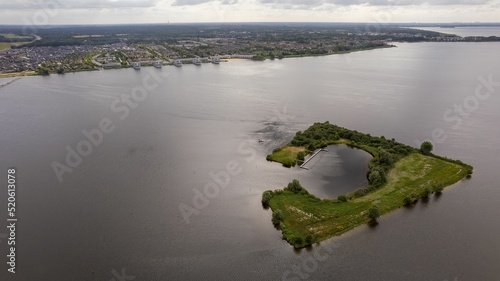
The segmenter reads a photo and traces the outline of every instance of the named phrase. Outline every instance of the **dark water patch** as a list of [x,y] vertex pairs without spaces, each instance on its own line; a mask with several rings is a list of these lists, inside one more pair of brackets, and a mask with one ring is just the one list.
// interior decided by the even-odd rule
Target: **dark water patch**
[[327,152],[321,152],[305,165],[309,170],[305,172],[309,182],[316,179],[316,183],[312,186],[304,185],[314,194],[322,198],[336,198],[338,195],[350,193],[359,188],[366,186],[368,183],[366,176],[368,169],[368,163],[372,156],[368,153],[362,150],[350,147],[346,145],[331,145],[326,148]]

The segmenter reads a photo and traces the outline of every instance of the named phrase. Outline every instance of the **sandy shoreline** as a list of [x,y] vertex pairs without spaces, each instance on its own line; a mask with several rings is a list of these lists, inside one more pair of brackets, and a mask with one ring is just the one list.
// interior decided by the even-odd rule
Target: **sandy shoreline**
[[24,72],[6,73],[0,74],[0,78],[7,78],[16,77],[27,76],[31,76],[35,75],[35,72],[33,71],[26,71]]

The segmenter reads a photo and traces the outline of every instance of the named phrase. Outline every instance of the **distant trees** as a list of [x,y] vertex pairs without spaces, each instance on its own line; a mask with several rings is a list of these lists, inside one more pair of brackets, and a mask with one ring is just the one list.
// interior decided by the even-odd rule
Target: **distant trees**
[[37,67],[37,69],[35,71],[37,75],[48,75],[50,74],[48,69],[42,66],[41,67]]
[[420,149],[421,153],[425,155],[430,155],[433,149],[433,144],[428,141],[426,141],[422,143]]

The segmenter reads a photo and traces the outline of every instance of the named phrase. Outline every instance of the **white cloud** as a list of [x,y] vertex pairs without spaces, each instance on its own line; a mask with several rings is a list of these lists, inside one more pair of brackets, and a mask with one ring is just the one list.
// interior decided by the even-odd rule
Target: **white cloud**
[[341,0],[89,0],[0,0],[0,24],[24,24],[23,18],[31,19],[42,9],[57,10],[57,15],[50,18],[49,24],[149,23],[214,22],[379,22],[381,17],[385,19],[390,15],[388,22],[498,22],[500,13],[500,0]]
[[19,9],[41,9],[48,8],[52,9],[56,8],[61,9],[92,9],[115,8],[143,8],[156,6],[161,0],[86,0],[40,0],[36,1],[32,0],[1,0],[0,5],[0,9],[18,10]]
[[345,6],[356,5],[383,6],[398,6],[421,5],[480,5],[492,2],[489,0],[259,0],[260,3],[265,4],[277,4],[278,7],[295,7],[300,8],[309,7],[311,8],[329,4]]

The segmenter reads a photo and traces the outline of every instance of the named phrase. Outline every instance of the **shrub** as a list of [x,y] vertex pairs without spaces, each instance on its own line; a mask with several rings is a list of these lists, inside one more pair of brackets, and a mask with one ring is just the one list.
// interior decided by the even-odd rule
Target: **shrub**
[[300,237],[295,237],[294,240],[294,245],[297,246],[301,246],[303,242],[302,237],[298,236]]
[[384,164],[391,165],[393,161],[391,154],[384,149],[383,148],[379,148],[378,151],[378,161],[380,164]]
[[440,184],[436,185],[433,189],[433,191],[437,194],[441,194],[444,188],[442,184]]
[[316,149],[315,145],[312,143],[310,143],[307,147],[308,150],[313,151]]
[[404,202],[403,200],[405,206],[407,206],[413,204],[414,200],[413,198],[407,196],[407,197],[404,198]]
[[262,204],[264,207],[268,207],[269,202],[273,195],[273,192],[269,190],[267,191],[265,191],[262,195]]
[[368,179],[369,183],[375,186],[375,187],[379,187],[380,186],[386,182],[386,174],[383,168],[378,166],[376,166],[371,168],[369,173],[368,175]]
[[348,200],[347,196],[345,195],[339,195],[337,199],[339,200],[337,201],[343,202],[347,202]]
[[428,141],[426,141],[422,143],[420,149],[421,153],[425,155],[430,155],[433,149],[433,144]]
[[367,194],[368,192],[368,190],[366,189],[359,189],[354,192],[354,196],[357,198],[361,197]]
[[305,243],[308,245],[311,245],[313,241],[312,236],[309,234],[308,234],[305,239]]
[[289,183],[287,187],[284,189],[290,191],[294,193],[298,193],[302,191],[303,189],[303,188],[298,180],[294,179],[293,181]]
[[277,226],[282,222],[284,218],[283,213],[281,210],[282,209],[277,209],[274,213],[273,211],[272,222],[275,226]]
[[305,158],[305,152],[301,151],[297,153],[297,158],[298,160],[302,160],[302,162]]
[[296,165],[296,161],[294,160],[293,160],[288,159],[284,160],[282,164],[283,164],[284,167],[290,168],[295,166]]
[[368,217],[372,220],[376,220],[380,215],[380,214],[379,210],[377,206],[373,206],[369,209],[368,213]]
[[421,193],[421,198],[428,198],[431,193],[432,195],[432,189],[430,187],[426,187]]
[[39,75],[45,75],[43,76],[49,75],[49,70],[47,68],[43,67],[36,67],[38,68],[34,71]]

